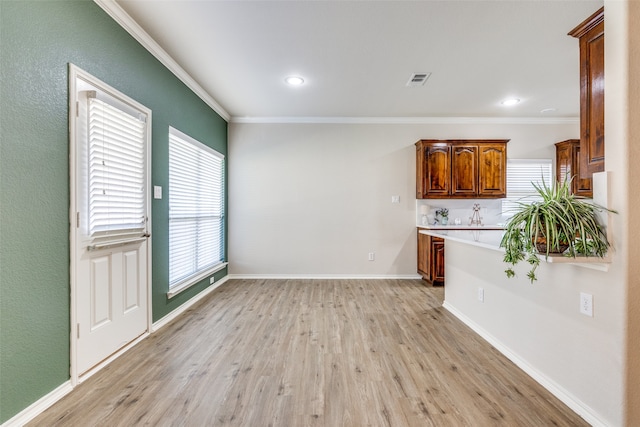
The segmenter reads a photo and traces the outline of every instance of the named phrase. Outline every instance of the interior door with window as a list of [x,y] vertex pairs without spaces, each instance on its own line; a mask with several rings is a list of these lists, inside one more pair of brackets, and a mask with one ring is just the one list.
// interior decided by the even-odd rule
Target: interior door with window
[[148,176],[150,129],[150,110],[72,66],[71,77],[74,83],[72,105],[73,121],[71,143],[72,234],[72,323],[73,327],[72,360],[77,375],[81,375],[148,331],[149,322],[148,237],[148,209],[149,199]]

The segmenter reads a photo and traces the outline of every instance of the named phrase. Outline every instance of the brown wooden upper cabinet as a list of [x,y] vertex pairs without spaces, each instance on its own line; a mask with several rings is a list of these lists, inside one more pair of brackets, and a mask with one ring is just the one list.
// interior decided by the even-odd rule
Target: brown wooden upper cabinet
[[570,32],[568,34],[579,39],[580,59],[580,126],[581,130],[580,139],[581,163],[580,173],[582,178],[590,178],[594,172],[604,171],[605,149],[604,116],[604,51],[605,47],[604,36],[604,8],[601,8]]
[[579,196],[588,197],[592,197],[592,178],[585,179],[580,177],[580,153],[581,151],[579,139],[569,139],[555,144],[556,150],[556,178],[558,182],[563,182],[568,175],[572,179],[571,186],[572,193]]
[[508,140],[421,140],[416,143],[417,162],[416,198],[501,198],[506,197],[506,160],[507,156],[506,147]]
[[478,194],[478,145],[453,145],[451,148],[452,152],[451,165],[451,196],[464,198],[467,197],[473,197]]
[[424,169],[425,175],[425,181],[424,179],[426,193],[436,196],[448,196],[451,192],[451,147],[446,144],[435,143],[426,145],[424,149],[424,157],[425,165]]

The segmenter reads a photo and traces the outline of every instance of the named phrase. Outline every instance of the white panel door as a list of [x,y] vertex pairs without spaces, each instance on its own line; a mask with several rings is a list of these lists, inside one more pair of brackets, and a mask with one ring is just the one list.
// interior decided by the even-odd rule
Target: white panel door
[[72,381],[77,378],[149,330],[149,309],[149,221],[149,151],[151,111],[112,88],[71,65],[70,74],[71,182],[71,208],[72,322]]
[[82,374],[147,331],[147,306],[146,241],[117,247],[91,251],[85,250],[78,262],[77,303],[77,373]]

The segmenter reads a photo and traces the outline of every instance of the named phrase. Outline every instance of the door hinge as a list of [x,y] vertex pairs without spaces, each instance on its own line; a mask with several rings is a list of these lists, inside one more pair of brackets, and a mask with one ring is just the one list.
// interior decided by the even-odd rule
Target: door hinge
[[76,212],[76,228],[80,228],[80,212]]
[[80,337],[80,324],[77,324],[77,339],[81,338]]
[[76,117],[79,117],[79,103],[80,102],[76,101]]

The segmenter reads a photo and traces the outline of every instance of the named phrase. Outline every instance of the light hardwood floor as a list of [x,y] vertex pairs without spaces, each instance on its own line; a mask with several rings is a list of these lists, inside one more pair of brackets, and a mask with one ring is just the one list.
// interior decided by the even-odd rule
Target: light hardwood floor
[[168,326],[155,333],[74,390],[29,424],[35,426],[327,426],[584,426],[589,425],[442,307],[443,289],[430,287],[418,280],[230,280]]

